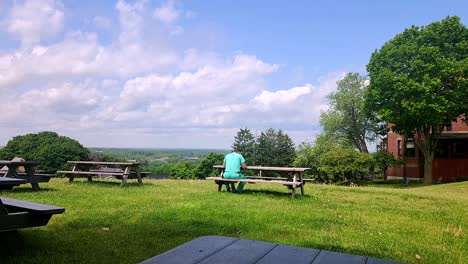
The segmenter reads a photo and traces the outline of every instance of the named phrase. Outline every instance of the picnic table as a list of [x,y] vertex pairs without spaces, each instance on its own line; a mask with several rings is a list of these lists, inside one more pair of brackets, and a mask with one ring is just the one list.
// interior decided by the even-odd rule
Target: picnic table
[[26,180],[14,178],[4,177],[0,177],[0,190],[11,190],[14,186],[18,186],[21,184],[27,183],[26,182]]
[[73,164],[73,169],[70,171],[57,171],[57,173],[65,174],[69,178],[69,182],[73,182],[75,177],[87,177],[89,182],[92,182],[92,176],[113,176],[121,180],[121,186],[127,185],[126,184],[127,179],[137,179],[139,184],[143,184],[142,179],[142,175],[140,171],[141,162],[111,162],[89,161],[69,161],[67,162]]
[[0,197],[0,232],[13,231],[22,228],[41,226],[46,225],[54,214],[62,214],[65,210],[64,208],[51,205],[37,203],[3,197]]
[[259,241],[220,236],[206,236],[197,238],[182,245],[151,258],[140,263],[143,264],[193,264],[197,263],[202,264],[222,264],[226,263],[237,264],[282,264],[286,263],[305,264],[328,264],[335,263],[358,264],[397,264],[397,262],[369,257],[309,248],[299,247]]
[[[256,166],[248,166],[244,169],[259,171],[259,176],[247,176],[246,174],[247,179],[228,179],[222,177],[224,170],[224,165],[214,165],[213,167],[220,170],[220,177],[206,177],[210,180],[214,180],[218,187],[218,191],[221,191],[222,185],[226,183],[231,183],[232,185],[236,182],[259,183],[264,183],[281,184],[285,186],[292,191],[292,196],[294,199],[296,192],[296,188],[300,188],[302,197],[304,194],[304,186],[305,182],[303,178],[303,173],[311,168],[282,167]],[[285,177],[262,177],[262,171],[269,171],[282,173]],[[234,190],[233,185],[230,190]]]
[[[38,182],[49,182],[51,175],[49,174],[41,174],[35,173],[34,167],[42,163],[39,162],[31,161],[16,161],[0,160],[0,167],[6,166],[8,169],[4,173],[3,177],[7,177],[12,178],[21,179],[31,184],[32,188],[36,191],[40,190]],[[23,167],[25,172],[18,172],[18,168]]]

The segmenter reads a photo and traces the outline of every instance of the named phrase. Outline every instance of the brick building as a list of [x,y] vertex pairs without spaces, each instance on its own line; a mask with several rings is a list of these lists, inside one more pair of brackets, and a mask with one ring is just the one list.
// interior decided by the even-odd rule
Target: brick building
[[[433,182],[449,182],[464,179],[468,179],[468,126],[459,119],[457,122],[453,122],[446,130],[442,132],[434,157],[432,166]],[[405,176],[410,180],[422,180],[424,177],[424,157],[412,139],[406,139],[401,135],[394,133],[390,130],[381,145],[396,157],[401,157],[404,153],[407,162],[404,166],[397,168],[389,168],[388,173],[389,179],[394,178],[400,179]]]

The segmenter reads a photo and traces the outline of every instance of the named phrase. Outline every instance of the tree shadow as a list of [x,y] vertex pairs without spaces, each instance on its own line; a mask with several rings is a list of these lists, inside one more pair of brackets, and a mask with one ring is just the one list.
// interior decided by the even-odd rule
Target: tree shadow
[[91,185],[97,185],[105,187],[123,187],[123,188],[127,187],[138,186],[142,186],[135,180],[130,180],[126,182],[126,185],[122,186],[121,185],[121,181],[117,180],[114,181],[106,180],[93,179],[92,183],[86,180],[80,181],[74,181],[68,184],[72,184]]
[[[291,194],[292,195],[291,191],[282,191],[263,189],[259,189],[255,190],[249,189],[244,189],[240,195],[249,195],[262,194],[268,196],[283,197],[287,197],[291,198]],[[309,195],[306,194],[305,193],[303,197],[300,192],[300,188],[299,190],[296,190],[295,198],[310,197]]]
[[0,190],[0,193],[4,192],[27,193],[36,193],[45,191],[50,192],[55,192],[59,190],[55,188],[44,188],[42,187],[38,190],[37,191],[33,189],[30,186],[29,188],[23,187],[16,187],[10,190]]

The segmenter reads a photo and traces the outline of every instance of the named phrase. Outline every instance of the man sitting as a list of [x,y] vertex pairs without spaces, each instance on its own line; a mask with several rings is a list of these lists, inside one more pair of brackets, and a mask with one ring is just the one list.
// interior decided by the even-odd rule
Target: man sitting
[[[241,151],[239,148],[235,148],[233,152],[228,154],[225,156],[223,164],[225,169],[224,172],[223,177],[229,179],[246,179],[246,176],[241,173],[240,170],[242,168],[246,168],[247,166],[245,162],[245,158],[241,155]],[[238,193],[242,192],[243,188],[246,183],[244,182],[239,182],[237,189],[233,191]],[[227,188],[230,192],[230,188],[228,183],[225,184]]]

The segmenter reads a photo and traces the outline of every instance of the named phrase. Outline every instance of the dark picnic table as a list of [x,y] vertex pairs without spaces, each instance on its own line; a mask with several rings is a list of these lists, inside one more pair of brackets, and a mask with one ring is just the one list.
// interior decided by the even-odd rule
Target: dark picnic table
[[14,186],[18,186],[21,184],[25,184],[27,180],[14,178],[6,177],[0,177],[0,190],[11,190]]
[[396,264],[397,262],[364,256],[354,255],[323,250],[291,246],[259,241],[220,236],[204,236],[193,240],[159,255],[141,262],[141,264],[202,264],[221,264],[225,263],[236,264],[282,264],[286,263],[303,264],[325,264],[331,263],[364,264]]
[[[34,167],[41,164],[40,162],[30,161],[16,161],[0,160],[0,167],[6,166],[9,169],[4,173],[3,177],[7,177],[12,178],[21,179],[26,181],[26,183],[30,183],[34,191],[40,190],[38,182],[48,182],[50,179],[50,175],[40,175],[35,173],[35,169]],[[24,167],[25,171],[24,173],[19,173],[17,168],[22,167],[20,166]]]

